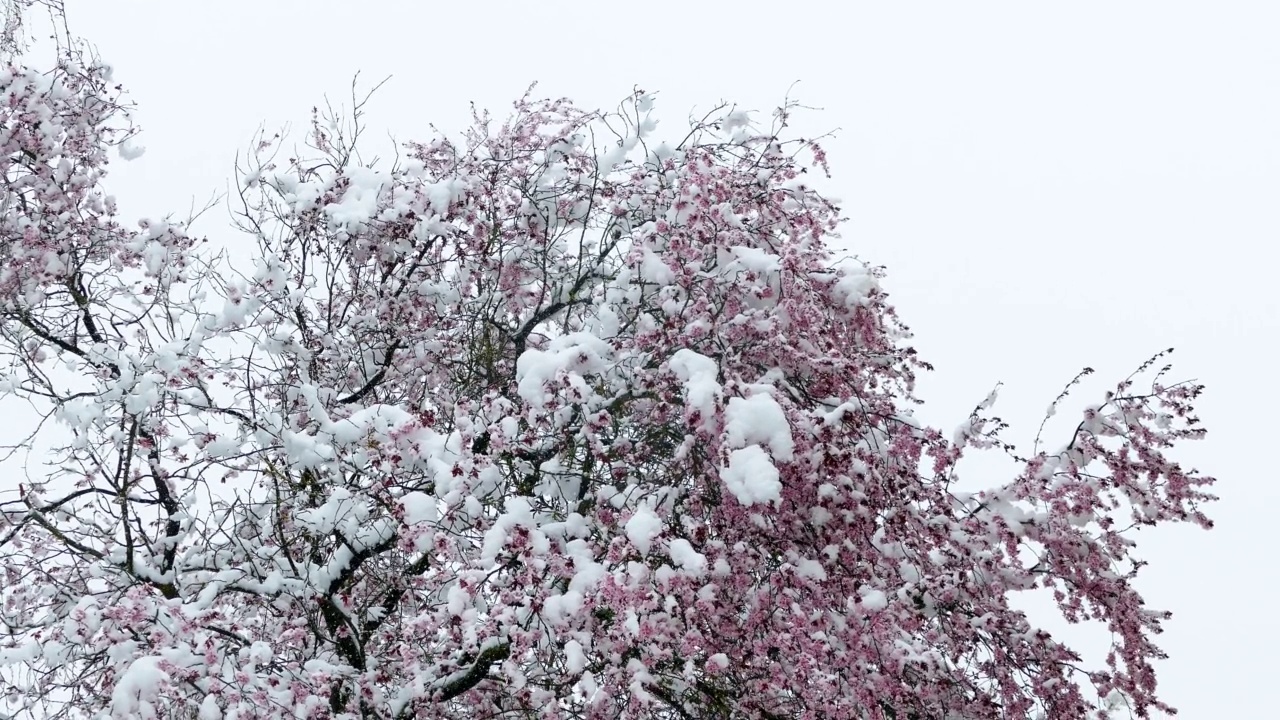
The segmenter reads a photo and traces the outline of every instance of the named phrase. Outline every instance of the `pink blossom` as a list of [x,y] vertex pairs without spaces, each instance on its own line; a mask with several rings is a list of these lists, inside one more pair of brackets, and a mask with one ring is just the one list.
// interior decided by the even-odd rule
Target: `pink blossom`
[[[110,153],[134,134],[104,66],[66,59],[49,73],[12,67],[0,73],[0,201],[3,393],[35,402],[74,439],[49,457],[53,473],[0,504],[1,681],[6,713],[40,707],[82,715],[385,718],[920,718],[1099,717],[1095,699],[1119,693],[1139,717],[1161,709],[1153,665],[1166,612],[1149,607],[1136,589],[1133,530],[1174,521],[1211,526],[1203,510],[1212,480],[1175,462],[1169,448],[1202,435],[1192,405],[1202,387],[1168,381],[1150,362],[1085,413],[1073,435],[1019,459],[1019,474],[976,494],[955,492],[951,472],[967,452],[1006,446],[985,402],[951,439],[910,416],[918,358],[871,265],[832,257],[842,212],[803,179],[827,160],[817,144],[787,138],[788,105],[766,129],[738,113],[698,123],[678,146],[650,142],[649,96],[638,92],[614,115],[525,94],[501,122],[479,111],[464,136],[409,143],[397,167],[361,167],[347,125],[316,115],[309,155],[275,156],[280,138],[261,138],[241,168],[238,226],[256,249],[253,267],[233,267],[171,222],[143,221],[127,231],[101,189]],[[1050,589],[1066,619],[1102,623],[1114,639],[1105,663],[1094,667],[1009,604],[1018,591]]]

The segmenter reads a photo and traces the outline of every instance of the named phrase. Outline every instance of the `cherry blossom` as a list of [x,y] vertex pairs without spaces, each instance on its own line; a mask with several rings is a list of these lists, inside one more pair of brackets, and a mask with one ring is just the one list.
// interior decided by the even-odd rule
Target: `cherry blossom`
[[[128,229],[102,186],[110,160],[137,157],[127,106],[105,65],[67,58],[50,72],[12,66],[0,72],[2,396],[38,407],[46,423],[5,443],[27,447],[46,435],[60,444],[0,506],[0,678],[3,712],[45,717],[336,718],[1082,718],[1163,710],[1153,667],[1166,611],[1151,608],[1136,590],[1135,530],[1172,521],[1207,526],[1208,478],[1177,463],[1169,448],[1202,435],[1192,405],[1202,387],[1169,380],[1162,353],[1084,412],[1072,434],[1017,456],[984,402],[954,435],[921,425],[912,414],[915,375],[926,370],[880,283],[884,270],[858,259],[839,259],[841,209],[811,182],[828,168],[819,142],[791,137],[792,103],[767,116],[723,106],[662,141],[649,93],[637,90],[612,113],[527,94],[501,119],[478,111],[466,133],[408,143],[396,165],[365,164],[356,149],[362,118],[314,114],[304,150],[265,134],[242,160],[232,209],[253,266],[227,259],[176,221],[146,220]],[[1113,638],[1105,662],[1096,666],[1010,605],[1011,597],[1047,588],[1068,621],[1099,623]],[[986,447],[1016,455],[1019,472],[968,494],[954,486],[957,462]]]

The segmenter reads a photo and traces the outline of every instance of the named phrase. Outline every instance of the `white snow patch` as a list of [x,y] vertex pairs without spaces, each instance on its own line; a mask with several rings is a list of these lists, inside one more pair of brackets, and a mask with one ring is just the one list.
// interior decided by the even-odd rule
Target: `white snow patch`
[[552,339],[547,350],[528,349],[518,358],[516,373],[518,394],[531,406],[542,409],[550,399],[549,384],[563,372],[570,384],[587,396],[594,393],[581,376],[605,371],[613,349],[607,342],[588,332],[577,332]]
[[872,612],[877,612],[885,609],[889,603],[886,594],[881,590],[864,587],[860,592],[860,603],[863,609]]
[[714,418],[717,401],[723,391],[717,380],[719,369],[715,360],[688,349],[681,349],[672,355],[668,363],[670,368],[684,384],[686,402],[701,412],[705,422]]
[[577,674],[582,672],[585,667],[586,661],[584,650],[582,645],[576,640],[570,640],[565,643],[566,670],[571,674]]
[[801,577],[822,581],[827,579],[827,574],[821,562],[809,559],[805,559],[797,562],[795,573]]
[[344,177],[349,183],[340,201],[325,206],[325,213],[329,216],[332,226],[350,230],[360,229],[373,219],[377,213],[378,201],[385,188],[393,182],[390,174],[366,167],[350,167],[345,170]]
[[118,145],[117,150],[120,157],[126,161],[131,161],[142,157],[146,150],[146,147],[136,143],[133,139],[128,139]]
[[748,506],[764,502],[779,502],[781,489],[780,475],[767,454],[759,445],[750,445],[731,452],[729,467],[721,469],[720,475],[730,491],[741,503]]
[[783,461],[789,461],[793,458],[794,444],[788,421],[782,408],[771,395],[760,393],[747,398],[731,398],[726,409],[726,423],[725,430],[730,447],[744,447],[750,444],[767,444],[774,458]]
[[223,714],[214,695],[207,695],[201,705],[199,711],[198,720],[222,720]]
[[879,282],[872,270],[867,264],[855,261],[847,261],[834,268],[836,279],[832,287],[832,292],[834,299],[848,310],[852,310],[867,303],[868,297],[879,288]]
[[648,249],[644,249],[641,261],[638,269],[640,276],[643,281],[662,286],[670,285],[675,282],[675,274],[662,257]]
[[707,563],[706,557],[694,549],[687,539],[677,538],[669,542],[668,552],[673,562],[680,567],[693,574],[700,575],[706,571]]
[[170,680],[170,676],[159,668],[161,658],[150,656],[135,659],[116,684],[112,694],[112,715],[118,717],[149,718],[158,718],[159,714],[153,701],[159,699],[163,688]]
[[399,500],[404,512],[404,522],[408,525],[414,525],[420,523],[433,523],[438,519],[439,507],[437,499],[425,493],[415,491],[406,494]]
[[653,539],[662,531],[662,521],[652,510],[646,507],[639,507],[625,525],[625,532],[631,543],[644,555],[648,555],[651,548]]

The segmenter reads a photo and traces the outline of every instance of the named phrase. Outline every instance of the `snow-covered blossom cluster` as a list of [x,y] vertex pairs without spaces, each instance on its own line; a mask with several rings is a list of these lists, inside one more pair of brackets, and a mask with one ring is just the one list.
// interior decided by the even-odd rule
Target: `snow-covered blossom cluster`
[[[818,143],[787,138],[788,105],[768,119],[722,107],[671,144],[657,139],[651,96],[638,91],[615,113],[584,112],[567,101],[522,97],[504,121],[480,113],[465,136],[410,143],[395,167],[365,167],[354,150],[355,126],[317,115],[304,153],[283,153],[283,138],[262,137],[239,178],[238,225],[257,250],[251,270],[204,251],[179,225],[153,221],[125,232],[100,187],[109,153],[130,134],[105,66],[65,64],[50,74],[14,67],[0,73],[0,234],[0,343],[4,395],[37,403],[72,439],[47,458],[50,471],[0,505],[0,710],[60,717],[189,718],[949,718],[1096,717],[1095,697],[1123,697],[1138,716],[1160,707],[1152,665],[1164,613],[1148,608],[1133,586],[1132,527],[1179,520],[1210,524],[1200,509],[1209,480],[1166,456],[1172,442],[1196,436],[1195,385],[1125,382],[1087,413],[1065,443],[1022,460],[1022,473],[975,494],[955,491],[952,469],[967,449],[995,443],[992,420],[976,415],[954,439],[919,424],[909,412],[917,360],[871,265],[832,257],[840,210],[808,181],[826,162]],[[1103,622],[1115,640],[1104,665],[1093,667],[1009,604],[1018,591],[1050,587],[1067,619]]]

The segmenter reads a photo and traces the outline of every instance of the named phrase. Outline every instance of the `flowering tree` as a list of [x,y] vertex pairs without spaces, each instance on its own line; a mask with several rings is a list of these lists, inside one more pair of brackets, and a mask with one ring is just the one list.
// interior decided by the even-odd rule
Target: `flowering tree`
[[[356,150],[360,117],[314,116],[305,153],[281,153],[283,139],[264,136],[242,163],[236,222],[254,248],[252,268],[226,260],[171,221],[123,227],[101,185],[111,148],[133,155],[126,110],[105,66],[69,57],[49,73],[13,66],[1,73],[0,348],[5,402],[26,401],[43,413],[38,429],[11,444],[30,448],[45,425],[61,427],[45,471],[0,503],[0,675],[8,711],[48,717],[351,718],[945,718],[1100,717],[1095,697],[1119,698],[1138,717],[1161,708],[1152,667],[1164,613],[1149,609],[1132,584],[1139,567],[1127,530],[1171,520],[1210,524],[1200,509],[1211,481],[1166,456],[1174,441],[1201,436],[1191,405],[1201,386],[1166,382],[1152,362],[1085,412],[1073,434],[1020,459],[1020,473],[979,493],[954,488],[954,466],[969,449],[1004,446],[985,402],[953,437],[919,424],[909,411],[918,361],[871,265],[832,257],[840,209],[807,183],[808,171],[827,168],[818,143],[786,137],[790,104],[762,124],[729,107],[714,111],[673,145],[655,140],[650,96],[638,91],[615,113],[584,112],[567,101],[521,98],[502,122],[480,113],[464,136],[411,143],[393,168],[364,164]],[[1008,604],[1015,593],[1048,587],[1067,619],[1102,622],[1114,638],[1104,665],[1092,666]]]

